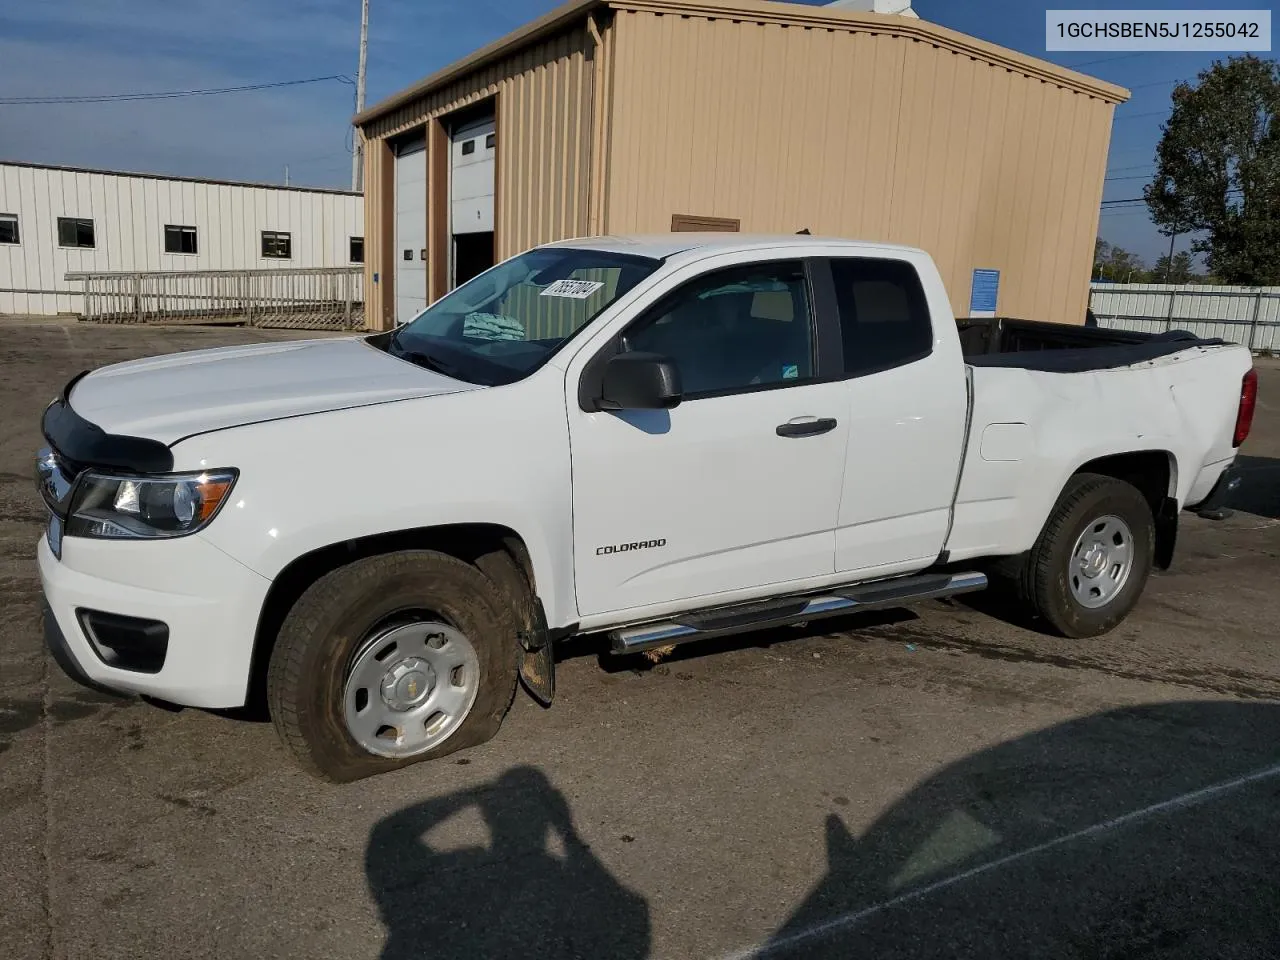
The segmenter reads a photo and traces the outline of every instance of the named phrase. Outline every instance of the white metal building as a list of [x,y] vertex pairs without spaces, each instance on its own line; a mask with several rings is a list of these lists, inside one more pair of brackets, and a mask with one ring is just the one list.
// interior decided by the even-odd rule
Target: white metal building
[[338,267],[364,262],[363,197],[352,192],[5,162],[0,162],[0,313],[45,314],[79,311],[78,285],[65,279],[68,272],[107,271],[166,271]]

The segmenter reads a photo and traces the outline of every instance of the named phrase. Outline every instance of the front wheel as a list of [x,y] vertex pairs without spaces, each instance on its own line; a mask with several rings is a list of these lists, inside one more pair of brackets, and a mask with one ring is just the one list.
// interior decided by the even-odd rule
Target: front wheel
[[1046,620],[1058,633],[1071,638],[1095,637],[1113,630],[1135,607],[1153,567],[1155,533],[1152,511],[1144,495],[1130,484],[1102,475],[1078,474],[1067,484],[1022,569],[1018,590],[1033,612]]
[[319,579],[298,599],[281,628],[268,669],[268,702],[276,732],[306,770],[325,779],[344,783],[488,741],[496,732],[515,695],[518,647],[514,615],[491,581],[473,565],[435,551],[406,551],[358,560]]

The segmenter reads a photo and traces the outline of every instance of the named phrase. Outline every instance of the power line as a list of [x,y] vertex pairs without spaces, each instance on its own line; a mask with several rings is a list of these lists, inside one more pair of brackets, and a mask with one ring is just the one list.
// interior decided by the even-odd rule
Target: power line
[[1130,86],[1127,88],[1131,90],[1144,89],[1159,86],[1176,84],[1188,82],[1188,78],[1176,78],[1172,79],[1155,81]]
[[[1280,224],[1280,217],[1252,217],[1248,218],[1239,218],[1231,221],[1235,224]],[[1120,210],[1101,210],[1101,215],[1105,216],[1110,215],[1119,216],[1146,215],[1147,211],[1137,208],[1128,208]],[[1191,233],[1202,233],[1198,230],[1177,234],[1181,237],[1187,236]]]
[[1084,63],[1066,65],[1068,69],[1077,69],[1084,67],[1147,55],[1154,51],[1142,51],[1138,52],[1129,53],[1083,62]]
[[[1101,204],[1102,207],[1109,207],[1142,203],[1143,205],[1147,202],[1145,197],[1139,197],[1137,198],[1131,198],[1115,200],[1104,200]],[[1228,196],[1233,195],[1244,194],[1243,188],[1230,188],[1225,192]]]
[[1130,115],[1126,114],[1118,118],[1126,122],[1146,117],[1163,116],[1170,112],[1166,108],[1165,110],[1153,111]]
[[0,97],[0,105],[44,105],[156,100],[219,95],[317,83],[328,81],[336,81],[352,84],[352,79],[344,75],[328,75],[319,77],[215,88],[139,93],[29,97]]

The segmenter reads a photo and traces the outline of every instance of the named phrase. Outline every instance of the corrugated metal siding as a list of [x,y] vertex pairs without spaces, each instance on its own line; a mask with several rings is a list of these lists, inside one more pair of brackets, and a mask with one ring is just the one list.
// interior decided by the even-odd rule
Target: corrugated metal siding
[[[542,242],[589,233],[590,164],[592,141],[593,66],[597,53],[585,25],[526,49],[370,123],[365,130],[366,137],[385,139],[418,127],[490,97],[497,96],[497,191],[495,215],[495,256],[501,260]],[[373,234],[381,205],[370,203],[368,233]],[[366,170],[369,191],[387,189],[373,182],[381,173],[376,168]],[[381,303],[375,299],[369,316],[382,316]],[[447,210],[429,212],[431,219],[448,216]],[[369,263],[378,264],[389,269],[384,258]]]
[[[68,271],[135,271],[344,266],[349,262],[349,237],[364,235],[363,200],[361,196],[186,181],[0,164],[0,212],[19,215],[20,244],[0,244],[0,313],[47,314],[76,311],[80,308],[79,285],[63,279]],[[58,246],[57,217],[87,218],[94,220],[95,247],[87,250]],[[164,225],[196,226],[197,255],[164,253]],[[291,260],[261,259],[261,230],[285,231],[292,234]],[[56,293],[7,293],[3,290],[60,291]]]
[[1256,351],[1280,352],[1280,287],[1266,287],[1093,283],[1090,304],[1102,327],[1136,330],[1142,332],[1162,332],[1169,329],[1183,329],[1207,338],[1217,338],[1248,345]]
[[755,21],[749,17],[685,17],[619,10],[613,25],[614,62],[604,229],[610,232],[666,232],[674,213],[740,218],[743,231],[799,231],[911,244],[929,250],[939,265],[957,313],[967,314],[973,268],[1001,269],[999,313],[1065,322],[1083,322],[1113,108],[1110,102],[919,40],[875,32],[870,26],[842,28]]
[[499,88],[499,204],[496,235],[498,259],[508,257],[539,243],[587,233],[592,100],[591,41],[583,29],[520,54],[513,65],[516,71]]

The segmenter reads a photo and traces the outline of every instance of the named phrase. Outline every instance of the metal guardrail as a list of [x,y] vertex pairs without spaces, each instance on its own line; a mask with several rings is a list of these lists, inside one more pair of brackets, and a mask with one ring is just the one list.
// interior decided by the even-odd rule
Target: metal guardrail
[[283,327],[321,329],[359,329],[365,326],[363,286],[364,274],[361,267],[238,270],[130,272],[68,272],[65,279],[83,283],[82,320],[111,323],[162,324],[238,323],[259,327]]
[[1255,353],[1280,354],[1280,288],[1219,287],[1196,285],[1117,284],[1095,283],[1090,290],[1090,305],[1101,327],[1157,333],[1173,329],[1183,329],[1205,338],[1218,338],[1248,346]]

